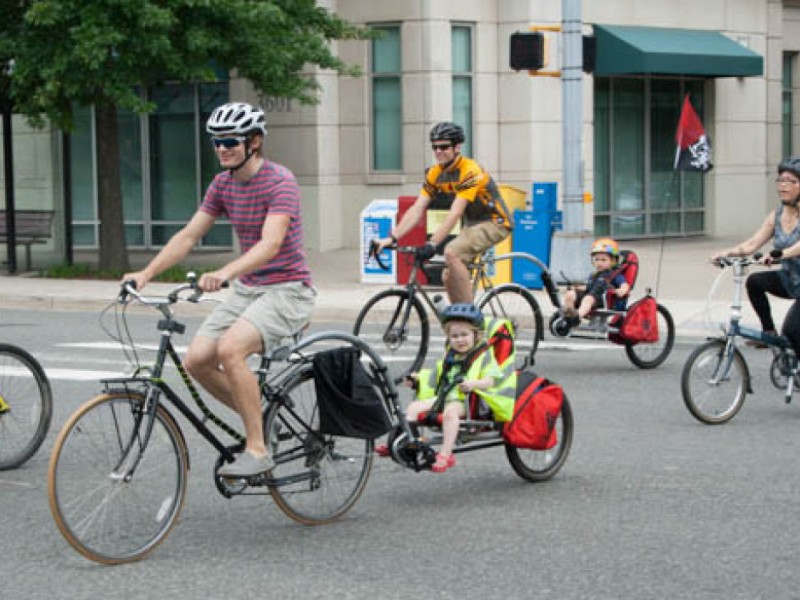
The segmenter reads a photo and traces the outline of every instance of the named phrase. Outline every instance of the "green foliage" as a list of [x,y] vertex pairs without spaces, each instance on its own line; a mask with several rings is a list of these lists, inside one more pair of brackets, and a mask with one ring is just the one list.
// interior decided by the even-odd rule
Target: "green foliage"
[[3,16],[0,26],[0,62],[5,56],[15,59],[11,90],[17,112],[24,113],[41,125],[47,116],[63,129],[72,128],[72,105],[106,105],[145,113],[154,107],[142,99],[136,89],[166,81],[214,81],[213,62],[252,81],[258,92],[265,96],[292,97],[307,103],[316,101],[317,83],[302,71],[309,65],[355,75],[359,71],[342,63],[330,50],[332,40],[365,38],[369,32],[344,21],[311,0],[69,0],[0,0]]
[[[81,264],[70,265],[64,264],[51,266],[41,271],[41,276],[46,278],[61,279],[78,279],[121,280],[124,274],[123,270],[115,269],[107,269],[101,270],[87,264]],[[198,275],[215,270],[215,267],[185,267],[178,264],[166,270],[156,277],[154,281],[179,283],[185,281],[189,272],[193,272]]]

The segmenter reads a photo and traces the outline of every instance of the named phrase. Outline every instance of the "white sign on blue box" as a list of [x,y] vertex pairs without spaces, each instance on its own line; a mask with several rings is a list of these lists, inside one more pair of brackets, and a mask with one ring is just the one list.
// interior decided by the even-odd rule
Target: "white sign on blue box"
[[361,281],[367,283],[396,283],[397,272],[395,252],[384,249],[379,256],[381,261],[389,270],[382,269],[374,257],[370,257],[369,248],[371,240],[381,238],[389,237],[395,224],[398,207],[398,202],[395,198],[388,200],[373,200],[361,213],[361,234],[360,239]]

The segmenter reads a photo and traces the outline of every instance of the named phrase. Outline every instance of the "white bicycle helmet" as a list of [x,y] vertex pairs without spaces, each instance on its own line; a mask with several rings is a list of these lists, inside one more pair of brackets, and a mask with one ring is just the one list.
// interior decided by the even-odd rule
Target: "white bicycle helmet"
[[219,106],[213,111],[206,124],[206,129],[209,134],[214,136],[235,135],[244,135],[257,130],[266,138],[267,132],[265,116],[262,110],[244,102],[234,102]]

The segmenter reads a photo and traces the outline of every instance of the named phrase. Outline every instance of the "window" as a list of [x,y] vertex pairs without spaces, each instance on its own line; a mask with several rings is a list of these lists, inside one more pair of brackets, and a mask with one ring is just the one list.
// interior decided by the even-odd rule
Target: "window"
[[782,157],[793,156],[793,94],[792,90],[793,86],[793,67],[797,53],[783,52],[782,79]]
[[465,141],[462,148],[462,153],[472,157],[473,139],[472,114],[472,85],[473,81],[472,64],[472,27],[464,25],[453,25],[451,33],[452,79],[452,109],[453,121],[463,127],[465,134]]
[[703,179],[700,172],[674,171],[675,133],[684,95],[688,93],[695,109],[703,120],[704,97],[702,80],[644,78],[595,78],[594,104],[595,204],[595,234],[626,238],[699,233],[704,231]]
[[372,26],[382,34],[371,42],[372,121],[372,169],[379,171],[402,171],[402,122],[401,63],[401,34],[399,25],[390,26]]
[[[158,106],[154,113],[142,116],[124,111],[118,111],[118,134],[120,153],[120,170],[127,246],[134,248],[150,248],[164,245],[175,232],[187,222],[199,205],[205,189],[219,169],[214,152],[205,135],[205,122],[213,108],[228,101],[228,83],[167,85],[149,88],[148,97]],[[86,107],[75,110],[76,127],[71,136],[71,178],[73,210],[73,238],[76,247],[96,247],[99,239],[95,177],[95,149],[93,112]],[[219,219],[202,243],[203,247],[232,248],[233,236],[229,223]]]

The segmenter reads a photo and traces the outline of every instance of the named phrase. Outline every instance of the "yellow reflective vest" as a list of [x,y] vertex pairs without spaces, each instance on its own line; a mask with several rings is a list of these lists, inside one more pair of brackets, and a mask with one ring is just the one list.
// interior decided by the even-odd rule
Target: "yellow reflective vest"
[[[502,369],[497,363],[488,345],[472,362],[466,369],[466,373],[463,372],[463,365],[456,356],[454,364],[445,370],[445,366],[448,356],[436,363],[435,369],[424,369],[419,372],[417,397],[422,400],[435,399],[437,386],[443,376],[447,379],[441,383],[444,387],[459,374],[463,374],[465,380],[475,380],[491,377],[495,384],[487,390],[474,390],[474,394],[486,402],[493,414],[495,420],[503,422],[512,419],[516,392],[516,373],[512,360],[508,360]],[[468,395],[460,391],[457,386],[448,393],[447,401],[465,401]]]

